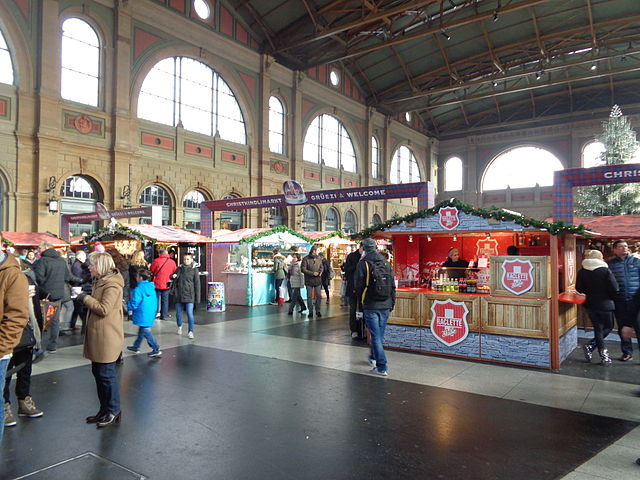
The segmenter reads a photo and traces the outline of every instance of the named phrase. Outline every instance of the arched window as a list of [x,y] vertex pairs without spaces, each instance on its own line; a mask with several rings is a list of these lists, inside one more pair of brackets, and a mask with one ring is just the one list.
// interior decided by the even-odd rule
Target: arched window
[[[60,214],[72,214],[96,212],[96,204],[100,200],[100,190],[90,177],[78,176],[73,175],[67,178],[61,186],[59,194],[61,198],[60,205]],[[71,235],[80,235],[84,232],[88,234],[98,230],[97,222],[85,222],[81,223],[70,224],[70,231]]]
[[380,151],[377,139],[374,135],[371,138],[371,172],[372,178],[380,178]]
[[238,103],[232,90],[219,74],[203,63],[186,57],[171,57],[160,61],[150,71],[143,82],[138,101],[138,117],[144,119],[172,126],[180,125],[187,130],[211,136],[217,131],[222,139],[238,143],[246,143],[246,133],[244,119]]
[[307,206],[304,208],[303,221],[303,231],[319,231],[319,219],[318,212],[316,208],[312,206]]
[[268,223],[270,227],[273,227],[282,225],[286,225],[288,220],[288,213],[286,207],[272,207],[268,209]]
[[482,181],[482,191],[506,189],[508,186],[512,188],[520,188],[533,187],[537,184],[541,186],[553,186],[553,176],[555,171],[564,170],[560,160],[547,150],[537,147],[527,146],[513,148],[497,156],[489,165],[485,171]]
[[371,225],[377,225],[382,223],[382,220],[380,216],[381,215],[375,214],[372,216]]
[[603,165],[604,162],[601,158],[601,154],[605,153],[605,147],[603,143],[598,141],[592,141],[584,146],[582,153],[582,167],[587,168]]
[[0,83],[10,84],[14,84],[14,77],[13,68],[12,64],[11,57],[7,44],[3,35],[0,30]]
[[328,167],[337,168],[341,168],[349,172],[356,172],[356,162],[355,153],[352,141],[349,134],[343,124],[337,118],[327,114],[323,114],[316,117],[310,125],[305,136],[303,154],[304,161],[320,164],[321,162]]
[[[243,221],[243,212],[240,210],[231,210],[227,211],[220,211],[220,228],[234,231],[239,229],[244,228]],[[235,194],[231,194],[222,198],[225,199],[229,199],[240,198],[240,196]]]
[[390,177],[391,182],[392,184],[420,182],[421,180],[420,173],[418,167],[417,161],[412,151],[407,146],[400,146],[395,152],[392,159]]
[[201,19],[205,20],[209,18],[211,14],[211,10],[209,4],[204,0],[194,0],[193,6],[196,13]]
[[357,224],[357,219],[356,215],[352,210],[348,210],[345,214],[343,229],[345,233],[351,234],[356,232],[358,227]]
[[205,196],[200,191],[192,190],[186,194],[183,200],[183,205],[184,209],[183,216],[183,227],[187,229],[196,230],[200,231],[200,204],[206,200]]
[[61,62],[61,95],[64,99],[98,107],[100,70],[100,42],[94,29],[86,21],[76,18],[69,18],[63,22],[62,29]]
[[[169,225],[171,222],[171,198],[169,194],[163,187],[156,185],[150,185],[144,189],[139,199],[139,204],[146,206],[162,206],[162,225]],[[141,224],[151,224],[151,217],[144,217],[139,219]]]
[[285,114],[282,102],[276,96],[271,96],[269,100],[269,148],[272,153],[284,154],[285,122]]
[[462,160],[457,157],[452,157],[446,161],[444,166],[445,174],[445,191],[460,191],[464,188],[462,184],[463,180]]
[[338,213],[336,209],[331,207],[325,212],[325,230],[331,231],[335,231],[339,229],[339,218]]

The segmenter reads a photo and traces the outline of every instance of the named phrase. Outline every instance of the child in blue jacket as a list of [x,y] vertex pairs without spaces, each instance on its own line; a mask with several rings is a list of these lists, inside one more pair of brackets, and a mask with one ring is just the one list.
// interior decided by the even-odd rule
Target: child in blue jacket
[[160,357],[162,353],[158,344],[152,334],[151,329],[154,323],[157,307],[157,296],[155,286],[151,281],[152,275],[148,269],[142,269],[137,274],[138,285],[132,290],[131,297],[128,303],[128,310],[133,312],[132,322],[139,327],[138,335],[132,346],[128,346],[127,349],[135,353],[140,353],[139,349],[143,339],[146,339],[152,351],[148,353],[148,357]]

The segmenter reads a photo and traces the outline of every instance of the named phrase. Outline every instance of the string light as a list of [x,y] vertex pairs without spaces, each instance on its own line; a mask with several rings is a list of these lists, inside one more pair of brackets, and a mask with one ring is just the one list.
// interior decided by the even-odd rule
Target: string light
[[413,235],[409,235],[409,243],[412,243],[413,241]]

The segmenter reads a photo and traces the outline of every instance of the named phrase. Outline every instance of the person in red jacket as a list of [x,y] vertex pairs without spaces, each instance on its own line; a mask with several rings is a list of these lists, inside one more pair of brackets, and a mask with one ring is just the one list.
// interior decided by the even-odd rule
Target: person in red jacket
[[168,254],[167,249],[159,249],[159,255],[151,264],[149,269],[154,275],[154,283],[159,303],[159,313],[155,316],[161,319],[169,318],[168,309],[169,299],[170,283],[171,277],[177,269],[176,263]]

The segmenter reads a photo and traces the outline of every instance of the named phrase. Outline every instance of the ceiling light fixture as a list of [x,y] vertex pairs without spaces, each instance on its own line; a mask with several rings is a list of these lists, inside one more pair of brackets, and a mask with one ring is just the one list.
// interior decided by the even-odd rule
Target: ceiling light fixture
[[496,22],[499,20],[499,15],[498,10],[495,10],[493,14],[493,21]]
[[536,72],[535,76],[536,80],[540,80],[544,74],[544,71],[542,70],[538,72]]
[[594,71],[597,70],[597,63],[593,63],[590,68],[590,70]]
[[447,41],[451,39],[451,36],[445,31],[447,30],[442,29],[441,32],[442,35]]
[[449,3],[453,9],[456,9],[458,5],[453,2],[455,1],[451,0],[447,0],[449,1]]

